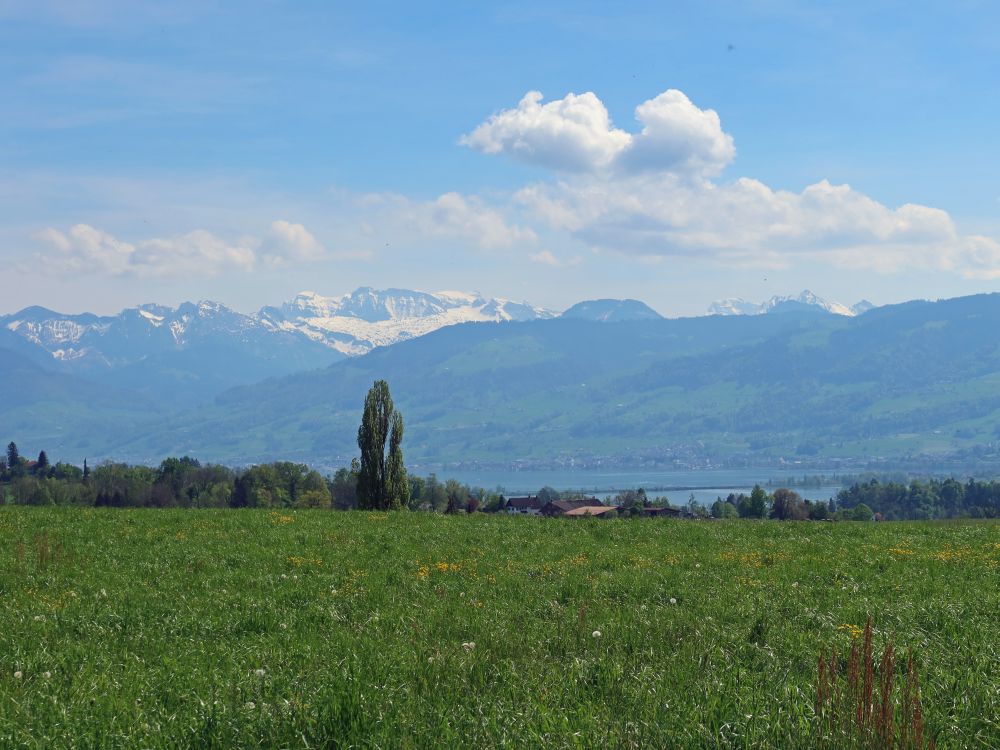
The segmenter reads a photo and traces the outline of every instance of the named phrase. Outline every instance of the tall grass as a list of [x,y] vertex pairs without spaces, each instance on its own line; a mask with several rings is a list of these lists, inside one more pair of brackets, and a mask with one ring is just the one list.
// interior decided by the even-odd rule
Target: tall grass
[[873,628],[870,616],[865,625],[861,649],[856,641],[852,642],[846,666],[846,675],[840,676],[842,671],[835,646],[828,654],[821,652],[818,659],[815,709],[817,720],[817,747],[837,748],[846,746],[884,750],[932,750],[937,746],[933,737],[925,737],[919,678],[913,652],[909,651],[900,689],[895,689],[897,668],[894,645],[891,641],[886,643],[876,671],[873,659]]

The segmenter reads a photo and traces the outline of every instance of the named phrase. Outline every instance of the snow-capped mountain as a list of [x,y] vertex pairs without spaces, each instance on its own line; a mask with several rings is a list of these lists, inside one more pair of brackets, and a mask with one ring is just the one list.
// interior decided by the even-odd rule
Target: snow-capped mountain
[[504,299],[488,299],[476,294],[457,292],[429,293],[398,289],[378,290],[363,286],[349,294],[338,297],[325,297],[312,292],[303,292],[280,307],[264,307],[255,317],[278,330],[295,331],[349,356],[363,354],[378,346],[384,346],[425,334],[445,326],[468,322],[524,321],[555,316],[551,311]]
[[837,302],[826,300],[805,289],[799,296],[773,296],[763,303],[755,303],[739,298],[731,298],[713,302],[708,309],[708,315],[755,315],[795,310],[812,309],[832,314],[847,316],[857,316],[875,307],[865,299],[849,307]]
[[232,386],[247,384],[269,377],[325,366],[343,357],[363,354],[374,348],[425,334],[444,326],[475,321],[529,320],[554,316],[550,311],[511,301],[457,292],[428,293],[399,289],[377,290],[365,287],[340,297],[325,297],[308,291],[277,307],[265,307],[253,314],[242,314],[216,302],[185,303],[175,308],[148,303],[108,316],[89,314],[67,315],[36,306],[0,318],[0,349],[34,350],[33,358],[50,368],[170,399],[205,400]]
[[97,316],[89,313],[66,315],[38,307],[31,307],[9,316],[0,317],[1,326],[49,352],[54,359],[66,362],[87,360],[89,364],[115,367],[139,361],[167,350],[184,350],[220,338],[236,343],[264,345],[276,336],[273,329],[255,317],[241,314],[217,303],[204,301],[197,303],[185,303],[176,308],[147,304],[124,310],[116,316]]

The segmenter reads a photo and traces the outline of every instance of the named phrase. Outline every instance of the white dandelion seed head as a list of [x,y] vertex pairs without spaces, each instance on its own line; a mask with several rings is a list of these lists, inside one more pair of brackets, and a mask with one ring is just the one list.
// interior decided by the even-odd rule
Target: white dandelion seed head
[[23,672],[19,670],[13,673],[13,675],[14,679],[19,680],[23,678]]
[[599,630],[594,630],[592,633],[592,637],[596,639],[602,637],[602,632]]
[[249,701],[245,703],[245,708],[248,710],[253,710],[256,708],[256,704],[252,701]]
[[281,629],[287,629],[287,624],[285,623],[281,623],[280,626]]
[[255,676],[259,678],[261,678],[265,676],[266,672],[263,668],[259,668],[254,671]]
[[474,650],[476,646],[475,642],[472,641],[468,642],[462,642],[462,646],[466,651],[470,651]]
[[50,671],[46,671],[42,674],[45,679],[49,679],[52,676]]
[[37,615],[32,619],[36,622],[41,622],[45,620],[45,616],[43,615]]
[[675,605],[678,603],[677,602],[676,598],[672,597],[671,597],[669,601],[669,602],[671,605]]

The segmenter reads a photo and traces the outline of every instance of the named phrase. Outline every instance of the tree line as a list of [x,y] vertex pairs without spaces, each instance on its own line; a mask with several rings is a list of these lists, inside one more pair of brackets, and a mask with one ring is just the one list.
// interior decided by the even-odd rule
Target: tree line
[[1000,481],[969,479],[963,482],[953,478],[942,479],[913,480],[908,483],[892,481],[885,482],[874,479],[856,484],[839,492],[835,501],[843,508],[854,508],[865,504],[886,520],[927,520],[961,518],[1000,518]]
[[[328,508],[345,510],[365,507],[359,500],[358,483],[360,471],[359,462],[326,477],[304,464],[289,462],[277,462],[236,469],[216,464],[203,464],[196,459],[187,456],[167,458],[155,467],[107,461],[88,469],[62,462],[44,468],[34,461],[0,462],[0,503],[32,505],[70,505],[128,507],[238,508]],[[401,506],[414,510],[465,512],[500,507],[502,493],[476,488],[453,480],[441,481],[432,473],[429,477],[407,476],[407,503]]]

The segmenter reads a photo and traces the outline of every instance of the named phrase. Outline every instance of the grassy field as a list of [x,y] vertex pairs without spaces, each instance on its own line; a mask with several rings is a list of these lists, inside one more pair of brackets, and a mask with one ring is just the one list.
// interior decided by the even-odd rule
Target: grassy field
[[994,524],[781,524],[776,522],[574,521],[401,513],[43,509],[2,507],[0,516],[0,747],[526,747],[802,747],[814,744],[813,686],[818,650],[834,645],[843,653],[869,613],[874,617],[877,648],[892,639],[900,652],[912,646],[920,662],[926,723],[942,747],[1000,748],[1000,526]]

